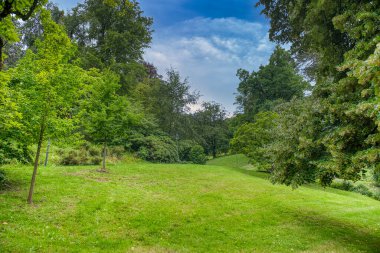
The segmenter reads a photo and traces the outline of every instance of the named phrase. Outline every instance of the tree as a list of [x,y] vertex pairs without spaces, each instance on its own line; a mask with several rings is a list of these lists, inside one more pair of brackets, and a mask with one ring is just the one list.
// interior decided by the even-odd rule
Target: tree
[[0,2],[0,72],[4,67],[3,63],[4,59],[3,50],[7,43],[12,43],[18,41],[18,36],[14,25],[12,21],[12,16],[18,19],[25,21],[29,19],[37,9],[47,2],[47,0],[27,0],[21,1],[5,0]]
[[279,116],[276,112],[270,111],[265,112],[261,112],[256,115],[253,123],[246,123],[239,127],[230,143],[231,149],[234,153],[240,153],[244,154],[251,159],[251,163],[255,163],[267,170],[272,169],[273,163],[270,158],[270,154],[271,150],[268,149],[268,146],[272,143],[276,141],[275,136],[273,130],[276,126],[276,120]]
[[41,18],[44,28],[44,32],[43,39],[36,42],[36,53],[28,50],[25,57],[19,63],[16,69],[12,70],[12,78],[10,82],[13,88],[22,95],[22,100],[19,104],[22,115],[22,122],[24,134],[24,138],[32,143],[37,143],[37,149],[36,156],[34,160],[34,167],[28,199],[28,203],[32,204],[35,182],[38,168],[41,149],[44,138],[47,135],[58,138],[68,134],[73,125],[73,113],[72,108],[78,93],[82,73],[81,69],[70,63],[73,53],[74,47],[65,33],[63,28],[52,21],[50,15],[46,10],[41,13]]
[[83,4],[79,4],[69,13],[65,19],[65,23],[70,38],[78,44],[82,62],[82,67],[89,69],[94,67],[102,70],[109,68],[120,76],[121,89],[124,94],[128,93],[133,85],[137,83],[134,78],[145,71],[143,65],[139,63],[142,59],[144,49],[148,47],[151,41],[151,26],[153,22],[151,18],[144,17],[138,3],[134,1],[118,0],[87,0]]
[[240,69],[237,74],[240,80],[236,101],[240,108],[243,112],[247,121],[251,121],[258,112],[270,110],[276,105],[285,101],[289,101],[294,97],[303,97],[305,91],[309,86],[307,82],[296,72],[296,65],[289,52],[277,46],[275,50],[270,57],[269,64],[265,66],[261,66],[257,72],[253,71],[251,74],[246,70]]
[[146,112],[152,115],[156,118],[161,129],[175,139],[177,137],[183,138],[193,131],[189,128],[190,124],[190,119],[187,114],[190,110],[190,105],[194,105],[197,101],[199,97],[198,93],[190,91],[190,86],[187,79],[182,80],[179,72],[172,69],[167,71],[166,81],[159,78],[148,79],[138,85],[135,90],[135,96],[140,102],[146,110]]
[[12,159],[16,159],[22,162],[29,162],[29,153],[26,147],[25,143],[21,142],[20,131],[22,127],[21,122],[22,116],[20,112],[19,103],[19,94],[13,90],[9,87],[10,75],[7,71],[2,71],[4,72],[0,72],[0,165],[2,164],[9,163]]
[[137,111],[137,108],[133,109],[126,96],[119,96],[117,92],[120,86],[119,79],[117,75],[109,71],[100,72],[94,69],[92,69],[87,76],[87,82],[89,83],[83,97],[81,106],[82,110],[80,114],[81,124],[86,138],[95,143],[103,144],[103,159],[101,172],[106,172],[106,164],[107,146],[115,144],[117,140],[126,136],[129,132],[131,126],[139,124],[142,117]]
[[[322,145],[323,155],[314,161],[314,168],[306,166],[303,170],[300,166],[296,174],[292,174],[283,166],[277,171],[282,178],[281,182],[303,183],[303,180],[292,180],[294,175],[308,175],[312,178],[317,174],[325,175],[319,180],[324,184],[330,184],[334,177],[357,180],[368,170],[379,167],[380,160],[379,156],[378,97],[378,81],[376,77],[378,65],[375,60],[378,54],[376,48],[380,40],[380,28],[379,24],[380,2],[376,1],[299,1],[295,3],[291,1],[283,1],[261,0],[260,4],[264,6],[263,12],[271,18],[271,38],[277,42],[292,43],[292,53],[296,56],[300,63],[311,63],[309,74],[317,81],[312,96],[322,107],[316,121],[324,124],[317,138],[313,137],[313,142],[303,143],[307,149],[312,149],[316,143]],[[300,136],[294,133],[294,137]]]
[[211,154],[216,159],[217,154],[228,151],[229,135],[230,134],[226,120],[227,116],[226,110],[219,104],[215,102],[204,102],[202,105],[202,109],[199,110],[193,115],[194,119],[194,127],[200,140],[199,141],[204,148],[207,154]]

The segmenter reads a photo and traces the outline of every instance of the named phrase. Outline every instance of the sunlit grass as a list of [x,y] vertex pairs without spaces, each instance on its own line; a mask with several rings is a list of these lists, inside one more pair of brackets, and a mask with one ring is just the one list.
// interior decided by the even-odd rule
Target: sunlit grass
[[96,172],[96,167],[55,167],[41,168],[37,180],[34,206],[26,205],[27,189],[31,172],[31,167],[9,167],[5,169],[14,187],[0,193],[0,252],[380,252],[380,202],[354,193],[316,187],[303,187],[297,190],[283,186],[273,185],[267,180],[244,173],[240,170],[222,166],[219,161],[219,166],[207,165],[159,165],[143,163],[123,164],[111,166],[108,174]]

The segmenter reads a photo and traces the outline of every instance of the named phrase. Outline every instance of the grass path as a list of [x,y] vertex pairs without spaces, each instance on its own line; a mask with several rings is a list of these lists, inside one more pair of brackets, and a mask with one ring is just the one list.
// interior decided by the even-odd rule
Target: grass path
[[112,166],[109,174],[100,174],[92,167],[57,167],[41,168],[37,179],[35,204],[32,208],[25,203],[31,171],[31,167],[5,168],[8,175],[14,182],[14,186],[11,190],[0,192],[0,252],[371,252],[380,253],[380,202],[357,194],[333,189],[323,189],[316,186],[304,187],[294,191],[288,187],[269,184],[267,180],[244,173],[240,170],[218,165],[159,165],[137,163]]

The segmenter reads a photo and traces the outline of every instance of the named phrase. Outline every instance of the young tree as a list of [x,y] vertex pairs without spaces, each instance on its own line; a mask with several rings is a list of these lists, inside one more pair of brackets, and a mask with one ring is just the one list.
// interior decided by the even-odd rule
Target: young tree
[[12,17],[25,21],[29,19],[38,8],[47,2],[47,0],[29,0],[19,1],[9,0],[5,0],[0,2],[0,72],[4,67],[3,63],[4,59],[3,50],[7,43],[12,43],[18,41],[18,35],[14,25],[12,21]]
[[94,69],[92,69],[86,77],[88,85],[82,99],[82,110],[80,114],[81,123],[86,138],[95,143],[103,144],[103,159],[101,172],[107,172],[106,163],[107,147],[116,143],[119,139],[127,136],[130,130],[131,126],[137,125],[141,121],[142,117],[137,111],[137,108],[133,108],[126,96],[121,96],[117,94],[118,89],[120,88],[119,79],[117,75],[109,71],[100,72]]
[[37,143],[37,149],[31,183],[28,198],[28,203],[32,204],[34,190],[42,144],[45,136],[50,135],[58,138],[66,135],[73,125],[73,105],[79,92],[82,70],[69,62],[75,49],[66,35],[63,28],[52,21],[49,14],[46,10],[41,13],[41,18],[44,29],[43,39],[36,42],[36,54],[28,50],[25,57],[19,63],[16,69],[14,69],[11,84],[14,88],[22,94],[22,102],[19,104],[22,115],[22,124],[24,127],[25,139],[29,140],[33,143]]

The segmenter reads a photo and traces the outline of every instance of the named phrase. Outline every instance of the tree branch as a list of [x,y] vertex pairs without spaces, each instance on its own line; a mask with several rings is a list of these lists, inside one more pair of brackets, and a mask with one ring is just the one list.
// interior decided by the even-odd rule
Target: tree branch
[[25,14],[18,10],[12,10],[12,6],[14,1],[6,0],[4,4],[4,8],[3,9],[0,13],[0,21],[9,15],[14,14],[16,15],[24,21],[25,21],[32,15],[34,11],[37,7],[39,2],[39,0],[34,0],[31,6],[26,14]]

